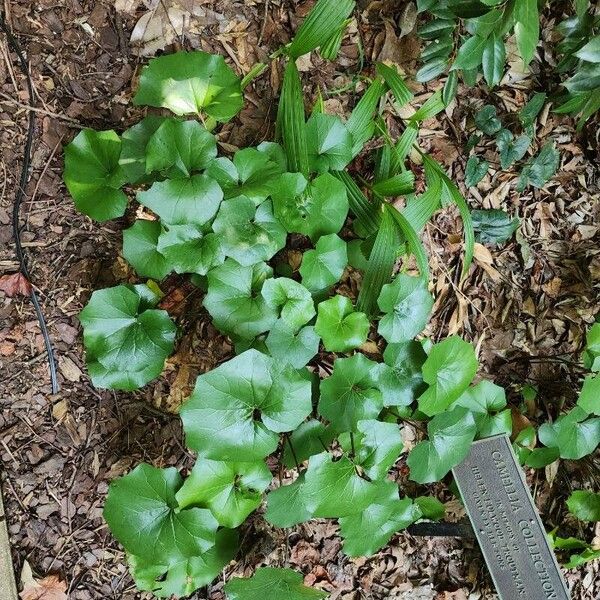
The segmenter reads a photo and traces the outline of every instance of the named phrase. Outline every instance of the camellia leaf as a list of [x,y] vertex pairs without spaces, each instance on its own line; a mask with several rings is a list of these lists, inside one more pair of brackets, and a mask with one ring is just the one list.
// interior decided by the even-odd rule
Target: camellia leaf
[[421,516],[421,511],[410,498],[399,499],[398,486],[393,481],[386,480],[376,482],[377,488],[377,494],[370,505],[358,513],[343,517],[339,520],[341,535],[344,540],[344,553],[350,556],[371,556],[387,544],[395,533],[409,526]]
[[216,218],[212,226],[215,233],[219,234],[222,248],[226,256],[233,258],[240,264],[247,266],[272,258],[274,254],[285,246],[286,238],[286,231],[273,215],[271,201],[267,200],[257,207],[252,200],[244,196],[240,196],[222,202]]
[[338,116],[319,113],[313,113],[306,123],[306,134],[308,153],[311,170],[322,173],[332,170],[342,170],[353,159],[353,139],[345,125]]
[[582,490],[574,491],[567,501],[569,512],[582,521],[600,521],[600,494]]
[[453,410],[436,415],[427,425],[429,440],[418,443],[408,455],[407,463],[410,469],[410,478],[419,483],[430,483],[441,480],[452,468],[460,463],[468,454],[476,432],[476,426],[473,416],[468,410],[457,406]]
[[291,327],[295,331],[310,321],[316,315],[313,299],[309,291],[301,284],[289,278],[281,277],[267,280],[263,286],[261,293],[269,307],[277,311],[281,320]]
[[525,64],[528,65],[533,58],[539,40],[540,22],[537,0],[521,0],[515,4],[514,14],[515,24],[514,30],[518,49]]
[[159,252],[165,257],[167,264],[178,273],[196,273],[200,275],[206,275],[210,269],[224,263],[225,257],[220,238],[214,233],[204,234],[198,225],[187,224],[181,225],[166,225],[159,237],[157,247]]
[[370,324],[366,315],[361,312],[355,312],[351,300],[345,296],[337,295],[328,300],[321,302],[318,306],[318,314],[315,325],[315,331],[320,336],[327,351],[334,352],[347,352],[362,345],[366,340],[369,332]]
[[348,261],[346,243],[335,234],[330,234],[320,238],[316,244],[315,249],[306,251],[303,256],[300,268],[300,274],[302,278],[302,284],[313,293],[317,293],[327,289],[336,283],[342,276]]
[[404,274],[398,274],[390,284],[384,285],[378,300],[379,307],[385,314],[380,321],[377,331],[390,343],[395,343],[410,340],[423,330],[428,320],[430,312],[433,306],[433,299],[422,279]]
[[345,221],[349,207],[345,186],[335,177],[329,173],[325,173],[317,177],[309,184],[301,174],[293,173],[288,173],[281,176],[277,190],[273,192],[273,203],[276,216],[289,233],[296,232],[309,236],[313,242],[317,241],[321,236],[336,233],[341,229]]
[[175,495],[183,483],[181,478],[175,468],[158,469],[146,464],[140,464],[131,473],[111,483],[105,505],[103,514],[113,534],[128,552],[145,560],[160,564],[170,564],[190,557],[202,555],[214,545],[218,522],[208,509],[194,508],[179,510]]
[[144,118],[138,123],[126,130],[121,137],[122,143],[119,163],[125,174],[127,182],[132,184],[141,183],[153,178],[146,173],[146,149],[148,142],[154,133],[165,120],[165,117],[150,115]]
[[277,600],[317,600],[327,597],[327,593],[303,585],[303,575],[289,569],[282,569],[267,567],[256,569],[255,574],[250,578],[233,578],[229,580],[224,589],[229,600]]
[[485,244],[502,244],[508,241],[521,224],[517,217],[511,218],[505,211],[497,209],[485,209],[481,210],[474,210],[471,212],[476,241]]
[[225,333],[232,334],[244,339],[250,339],[270,329],[279,317],[273,308],[269,307],[260,293],[264,281],[272,276],[272,269],[264,263],[260,263],[250,266],[243,266],[232,259],[227,259],[223,264],[208,272],[208,291],[203,301],[204,305],[210,314],[216,327]]
[[504,41],[494,33],[487,39],[483,50],[482,59],[483,72],[486,81],[491,88],[496,85],[501,81],[504,71],[506,59],[506,54]]
[[270,484],[272,476],[264,461],[246,462],[222,462],[199,458],[190,474],[176,494],[176,498],[181,509],[196,506],[204,508],[209,508],[221,526],[234,529],[243,523],[247,516],[259,506],[262,500],[262,493]]
[[164,223],[172,225],[185,224],[204,225],[215,217],[223,198],[223,193],[217,182],[203,174],[184,179],[170,179],[155,182],[149,190],[137,193],[137,200],[143,205],[149,208],[162,219]]
[[485,438],[504,433],[510,435],[512,431],[512,419],[510,409],[505,409],[507,403],[504,388],[500,387],[489,381],[484,380],[466,390],[456,401],[455,405],[468,409],[473,413],[477,430],[478,438]]
[[600,35],[595,35],[597,36],[591,38],[584,46],[575,53],[575,55],[582,60],[588,62],[596,63],[600,63]]
[[309,326],[303,327],[297,330],[289,325],[286,321],[278,320],[271,329],[265,341],[268,351],[274,359],[285,364],[289,364],[295,368],[299,369],[303,367],[317,354],[319,346],[320,339],[313,326]]
[[168,565],[159,565],[152,563],[148,563],[138,556],[129,555],[128,560],[132,575],[138,588],[143,591],[148,591],[160,598],[166,598],[188,596],[199,588],[208,584],[217,577],[222,570],[234,557],[238,549],[238,536],[236,531],[225,529],[217,531],[215,545],[205,552],[198,556],[194,556]]
[[410,406],[413,402],[426,388],[422,375],[422,368],[427,356],[420,343],[413,340],[395,344],[388,344],[383,355],[384,363],[379,364],[378,387],[382,393],[385,406]]
[[159,280],[163,279],[172,269],[164,257],[157,249],[157,244],[162,229],[159,222],[138,219],[131,227],[123,231],[123,256],[136,271],[141,276]]
[[469,38],[460,46],[455,60],[451,68],[453,70],[459,69],[466,70],[475,69],[481,64],[484,50],[486,46],[487,41],[485,38],[475,35]]
[[306,502],[305,491],[303,486],[304,480],[304,472],[292,483],[287,485],[283,485],[267,494],[267,508],[265,514],[265,518],[272,526],[286,528],[310,520],[313,515]]
[[127,197],[120,189],[128,178],[119,163],[121,148],[121,140],[114,131],[95,131],[91,129],[83,129],[65,148],[65,157],[64,180],[78,210],[96,220],[103,221],[123,216],[127,205]]
[[133,104],[167,108],[178,115],[204,112],[217,121],[228,121],[239,112],[243,104],[240,81],[231,68],[227,66],[222,56],[209,54],[201,51],[189,52],[182,51],[154,58],[142,70],[139,88],[133,100]]
[[159,375],[163,368],[165,360],[172,351],[176,332],[176,327],[165,311],[148,308],[146,298],[155,296],[146,286],[133,287],[121,285],[111,288],[95,291],[87,305],[81,312],[79,317],[84,329],[84,344],[86,348],[86,359],[94,385],[116,389],[132,390],[140,387]]
[[251,348],[213,370],[198,377],[194,391],[180,411],[188,445],[202,456],[216,460],[237,461],[241,457],[249,461],[261,459],[276,450],[279,438],[278,433],[295,429],[312,411],[311,392],[311,382],[298,371],[286,366],[280,367],[269,357]]
[[477,372],[478,363],[473,346],[457,336],[451,336],[433,346],[423,366],[423,379],[430,386],[418,399],[419,410],[430,416],[436,415],[444,411],[463,394],[469,385]]
[[311,456],[305,476],[305,482],[303,487],[309,509],[315,517],[338,518],[357,513],[368,507],[377,496],[378,487],[375,483],[367,481],[358,474],[355,466],[345,455],[336,461],[329,452],[322,453]]
[[378,364],[368,359],[360,353],[348,358],[339,358],[335,360],[332,375],[321,381],[321,396],[318,407],[319,413],[330,422],[337,432],[355,431],[358,421],[369,419],[376,419],[383,407],[383,396],[377,386]]
[[521,123],[526,130],[534,125],[535,120],[542,109],[545,103],[547,95],[543,92],[539,92],[534,94],[524,107],[519,110],[519,119]]
[[190,177],[192,172],[204,170],[217,155],[216,138],[198,122],[192,120],[182,121],[172,118],[164,120],[149,139],[146,146],[146,172],[161,171],[166,176],[173,179]]

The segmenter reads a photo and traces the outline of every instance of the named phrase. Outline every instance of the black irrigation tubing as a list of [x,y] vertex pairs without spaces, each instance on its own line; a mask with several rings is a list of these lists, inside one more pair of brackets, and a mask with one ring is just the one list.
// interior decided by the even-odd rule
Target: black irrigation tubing
[[22,246],[20,236],[21,232],[20,223],[20,209],[29,175],[35,123],[33,107],[35,101],[32,81],[27,62],[19,44],[6,24],[4,14],[0,14],[0,29],[5,35],[9,46],[14,52],[18,59],[19,66],[26,80],[29,98],[28,127],[26,142],[23,157],[20,181],[15,193],[12,217],[13,235],[15,247],[15,252],[19,265],[20,272],[28,281],[31,286],[30,297],[37,317],[47,353],[51,382],[52,394],[56,394],[59,390],[56,366],[52,343],[44,316],[27,267],[26,259]]
[[425,521],[410,525],[407,529],[408,533],[414,536],[437,537],[447,537],[470,538],[475,538],[471,524],[466,521],[456,522],[437,522]]

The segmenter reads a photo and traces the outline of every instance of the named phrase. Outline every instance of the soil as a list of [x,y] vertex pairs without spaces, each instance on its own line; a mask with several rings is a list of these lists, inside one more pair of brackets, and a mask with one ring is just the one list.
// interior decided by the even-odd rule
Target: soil
[[[60,393],[52,396],[42,336],[29,297],[0,293],[0,454],[3,492],[17,577],[26,563],[39,575],[58,574],[72,600],[143,598],[129,577],[122,550],[112,538],[100,515],[109,482],[142,461],[188,469],[194,461],[183,445],[179,419],[173,414],[197,377],[231,355],[231,345],[212,326],[200,307],[201,295],[178,277],[164,283],[165,305],[183,330],[182,341],[160,380],[133,394],[95,390],[86,373],[77,315],[95,289],[135,279],[119,253],[122,231],[134,214],[101,225],[76,212],[62,182],[62,147],[83,127],[122,130],[138,120],[143,111],[129,105],[145,53],[186,47],[221,53],[241,73],[286,42],[313,3],[281,0],[172,2],[66,0],[4,1],[6,19],[28,56],[35,93],[35,133],[31,173],[21,213],[22,235],[33,284],[39,294],[53,342],[59,370]],[[521,230],[509,243],[496,248],[477,244],[475,261],[466,279],[459,281],[462,231],[457,211],[446,207],[427,227],[423,238],[429,251],[436,303],[428,332],[435,340],[456,332],[476,344],[482,365],[480,372],[506,387],[519,425],[555,417],[562,406],[574,401],[582,373],[578,362],[585,332],[599,310],[600,256],[598,229],[598,121],[591,120],[580,135],[571,119],[555,115],[545,107],[538,126],[536,145],[554,138],[562,157],[559,172],[542,190],[514,191],[515,173],[496,171],[466,193],[471,208],[501,208],[521,217]],[[287,531],[271,529],[258,510],[245,527],[239,561],[226,570],[226,577],[250,573],[259,565],[290,566],[304,572],[306,582],[331,592],[331,599],[495,599],[480,553],[472,540],[415,538],[403,532],[372,559],[345,558],[334,521],[314,521]],[[323,90],[328,110],[342,113],[355,102],[354,84],[357,73],[371,74],[374,59],[388,59],[414,74],[419,47],[406,1],[363,2],[336,64],[314,57],[301,61],[308,98]],[[437,119],[426,122],[419,141],[462,183],[467,153],[463,150],[476,111],[485,101],[512,113],[549,82],[555,42],[551,27],[562,14],[544,14],[540,58],[532,73],[494,91],[460,89],[457,101]],[[16,57],[0,39],[0,146],[0,275],[17,272],[10,220],[24,150],[29,100]],[[562,533],[599,541],[600,529],[577,523],[566,514],[564,500],[570,490],[598,478],[598,457],[527,473],[546,524]],[[224,151],[270,139],[281,69],[276,63],[250,87],[244,111],[218,135]],[[599,563],[566,572],[576,600],[600,598]],[[465,513],[442,484],[429,489],[447,504],[449,519],[458,520]],[[192,597],[223,600],[221,580]],[[538,398],[523,405],[522,389],[525,384],[538,386]],[[417,105],[441,84],[414,87]],[[392,132],[398,131],[397,118],[391,110],[385,114]],[[172,22],[152,20],[169,8]],[[189,17],[180,31],[177,19],[182,12]]]

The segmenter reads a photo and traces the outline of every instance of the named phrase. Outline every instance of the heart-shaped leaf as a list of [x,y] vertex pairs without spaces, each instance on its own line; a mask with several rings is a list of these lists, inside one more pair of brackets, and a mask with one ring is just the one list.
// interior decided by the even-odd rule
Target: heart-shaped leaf
[[338,116],[321,113],[313,113],[306,123],[306,137],[311,170],[322,173],[334,170],[343,170],[353,157],[353,141],[352,136],[342,121]]
[[408,455],[407,463],[410,469],[410,478],[419,483],[430,483],[441,480],[452,468],[460,463],[467,456],[476,432],[476,426],[473,416],[468,410],[461,407],[457,407],[450,411],[437,415],[427,424],[429,439],[418,443]]
[[243,266],[232,259],[227,259],[223,264],[211,270],[208,274],[208,291],[204,299],[203,303],[213,319],[214,325],[225,333],[232,334],[243,339],[251,339],[271,328],[278,318],[277,312],[269,307],[260,293],[265,280],[272,276],[272,269],[266,263],[258,263],[251,266]]
[[383,407],[383,397],[377,386],[378,364],[368,359],[361,353],[348,358],[339,358],[335,360],[332,375],[321,381],[321,396],[318,407],[319,413],[331,423],[336,432],[355,431],[358,421],[369,419],[376,419]]
[[148,142],[154,133],[165,120],[163,116],[149,115],[144,118],[138,123],[126,130],[122,135],[122,144],[119,162],[125,174],[127,182],[132,184],[141,183],[152,179],[152,177],[147,175],[146,168],[146,149]]
[[384,363],[379,364],[378,387],[383,394],[384,406],[410,406],[419,395],[425,390],[426,386],[423,381],[422,368],[427,356],[420,342],[412,341],[395,344],[389,344],[384,351]]
[[320,339],[313,326],[307,326],[297,330],[292,327],[286,322],[282,320],[278,320],[271,329],[265,341],[268,350],[271,356],[278,361],[292,366],[297,369],[304,367],[317,354],[319,346]]
[[351,300],[345,296],[337,295],[318,304],[318,314],[315,325],[315,332],[320,335],[327,351],[334,352],[347,352],[362,345],[366,341],[370,328],[370,324],[366,315],[361,312],[355,312]]
[[452,336],[433,346],[423,367],[423,379],[430,386],[418,399],[419,410],[427,415],[432,416],[442,412],[458,399],[467,388],[477,372],[478,364],[473,347],[457,336]]
[[217,182],[203,174],[184,179],[168,179],[164,181],[155,182],[149,190],[140,192],[136,195],[139,203],[149,208],[161,218],[164,223],[172,225],[185,224],[204,225],[215,217],[224,195]]
[[589,413],[579,406],[575,406],[568,414],[560,416],[554,424],[545,423],[539,428],[538,435],[541,442],[546,446],[552,448],[558,448],[560,457],[573,460],[578,460],[592,453],[600,443],[600,417],[587,419]]
[[273,215],[271,201],[266,201],[256,208],[253,201],[246,197],[240,196],[222,202],[218,213],[213,225],[213,229],[220,237],[223,250],[225,254],[245,266],[268,260],[278,251],[285,246],[286,238],[286,231]]
[[182,479],[175,468],[159,469],[147,464],[140,464],[131,473],[111,483],[105,505],[103,514],[113,534],[129,553],[156,564],[171,564],[195,556],[201,555],[214,545],[218,523],[209,510],[198,508],[179,510],[175,495],[182,484]]
[[114,131],[96,131],[84,128],[65,149],[65,157],[64,180],[78,210],[98,221],[104,221],[122,216],[127,206],[127,197],[120,189],[127,179],[126,175],[119,163],[121,151],[121,140]]
[[202,456],[217,460],[236,461],[242,456],[249,461],[259,460],[273,452],[277,448],[279,437],[277,433],[294,430],[310,413],[312,408],[310,379],[293,368],[277,366],[273,359],[251,348],[213,370],[198,377],[194,391],[180,411],[188,445]]
[[165,311],[148,308],[146,298],[155,296],[146,285],[133,287],[121,285],[111,288],[95,291],[79,317],[84,329],[84,342],[86,349],[86,359],[94,385],[98,387],[107,387],[130,390],[140,387],[161,373],[165,360],[172,351],[176,332],[176,327]]
[[262,500],[262,493],[270,484],[272,476],[264,461],[246,462],[222,462],[199,458],[190,474],[175,496],[181,509],[193,506],[209,508],[218,521],[220,525],[230,528],[236,528],[259,506]]
[[162,230],[160,223],[156,221],[138,220],[130,227],[123,231],[123,255],[140,276],[161,280],[171,271],[172,267],[157,249],[158,240]]
[[501,129],[497,134],[495,139],[499,154],[502,169],[508,169],[513,163],[522,159],[525,155],[531,143],[531,137],[525,134],[521,135],[515,139],[513,134],[508,129]]
[[263,286],[261,292],[268,306],[275,310],[279,315],[280,320],[284,322],[295,331],[310,321],[315,316],[314,302],[310,292],[301,284],[291,279],[282,277],[267,280]]
[[348,261],[346,243],[335,234],[331,234],[320,238],[316,244],[315,249],[306,251],[303,256],[299,272],[302,278],[302,284],[314,294],[324,291],[336,283],[342,276]]
[[377,331],[390,343],[403,342],[413,338],[422,331],[427,323],[433,304],[433,298],[428,291],[425,283],[422,278],[410,276],[405,274],[398,274],[391,283],[384,285],[378,299],[379,308],[386,314],[381,318]]
[[167,108],[176,114],[180,115],[203,112],[218,121],[228,121],[239,112],[243,104],[240,81],[231,68],[227,66],[222,56],[209,54],[200,51],[190,52],[179,51],[175,53],[154,58],[142,70],[139,88],[133,100],[133,104]]

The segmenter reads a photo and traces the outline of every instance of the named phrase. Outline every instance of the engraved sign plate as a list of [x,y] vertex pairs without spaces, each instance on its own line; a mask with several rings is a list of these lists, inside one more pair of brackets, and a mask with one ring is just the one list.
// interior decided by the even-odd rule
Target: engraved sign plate
[[554,554],[550,546],[542,523],[525,480],[524,473],[517,461],[508,437],[501,435],[474,442],[467,458],[452,470],[472,525],[498,593],[502,600],[569,600],[570,596]]

